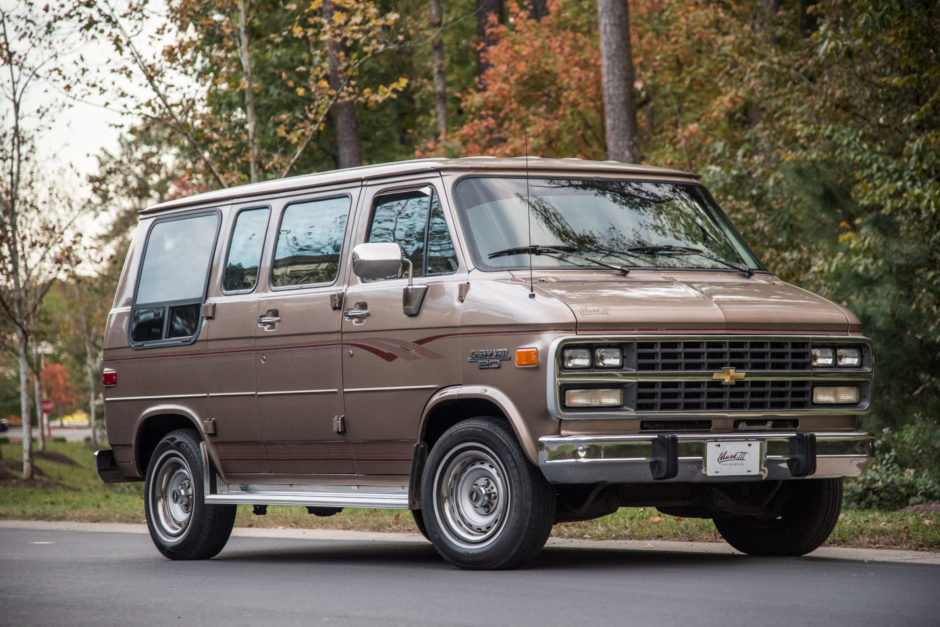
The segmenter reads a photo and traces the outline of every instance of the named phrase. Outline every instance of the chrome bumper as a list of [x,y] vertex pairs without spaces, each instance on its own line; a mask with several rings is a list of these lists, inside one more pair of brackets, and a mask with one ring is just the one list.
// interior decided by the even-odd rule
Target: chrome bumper
[[[538,463],[543,475],[552,483],[565,484],[683,482],[715,482],[794,479],[800,476],[791,472],[794,444],[805,437],[793,432],[747,432],[728,434],[701,433],[661,436],[648,434],[613,436],[546,436],[539,439]],[[870,434],[859,432],[820,432],[814,434],[815,471],[805,475],[812,478],[854,477],[860,475],[872,457],[873,438]],[[706,442],[752,440],[763,442],[762,474],[757,477],[710,477],[705,474],[704,463]],[[654,472],[660,472],[664,464],[675,469],[667,478],[654,478]],[[662,446],[663,442],[672,443],[672,448]]]
[[95,452],[96,472],[100,480],[105,483],[114,483],[128,481],[121,474],[118,468],[114,454],[111,449],[103,449]]

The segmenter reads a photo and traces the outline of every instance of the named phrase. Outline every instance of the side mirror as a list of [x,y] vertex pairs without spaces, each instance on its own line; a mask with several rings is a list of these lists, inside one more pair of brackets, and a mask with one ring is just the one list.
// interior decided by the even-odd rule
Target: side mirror
[[395,278],[401,277],[402,267],[402,252],[400,246],[396,243],[363,243],[355,246],[352,252],[352,261],[353,271],[358,277],[368,280]]
[[420,312],[422,304],[428,290],[428,285],[413,285],[413,265],[411,261],[403,256],[400,246],[396,243],[373,243],[358,244],[352,251],[352,260],[353,272],[359,277],[366,280],[376,280],[401,277],[403,263],[408,265],[408,284],[403,290],[402,304],[404,313],[410,317],[417,316]]

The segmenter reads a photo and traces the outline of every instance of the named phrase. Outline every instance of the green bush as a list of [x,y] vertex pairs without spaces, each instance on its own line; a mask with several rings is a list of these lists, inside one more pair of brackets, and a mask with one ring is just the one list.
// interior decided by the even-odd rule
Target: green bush
[[911,422],[898,430],[884,429],[875,446],[875,458],[871,466],[859,477],[845,481],[845,507],[852,509],[872,509],[893,510],[923,503],[940,501],[940,422],[917,413]]

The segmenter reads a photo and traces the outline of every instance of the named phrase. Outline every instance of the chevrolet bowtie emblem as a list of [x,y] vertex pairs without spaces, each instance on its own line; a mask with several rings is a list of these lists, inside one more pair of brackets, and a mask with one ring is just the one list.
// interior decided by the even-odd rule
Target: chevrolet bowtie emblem
[[722,381],[726,385],[733,385],[737,382],[745,379],[747,373],[741,372],[736,372],[734,367],[724,367],[721,372],[713,374],[713,379]]

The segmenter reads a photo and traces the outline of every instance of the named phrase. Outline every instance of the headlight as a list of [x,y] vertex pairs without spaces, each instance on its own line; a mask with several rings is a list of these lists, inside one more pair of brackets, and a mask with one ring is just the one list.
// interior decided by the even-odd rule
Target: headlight
[[861,365],[862,358],[860,349],[856,347],[837,348],[837,365],[841,367],[857,367]]
[[623,364],[623,356],[620,347],[598,347],[594,349],[594,363],[597,368],[620,368]]
[[591,351],[587,348],[566,348],[563,352],[563,367],[575,369],[580,368],[591,368]]
[[859,388],[856,386],[816,386],[813,390],[813,404],[857,404],[859,401]]
[[623,392],[622,388],[588,388],[584,389],[571,388],[564,390],[564,403],[566,407],[571,408],[621,407],[623,404]]
[[815,347],[811,349],[812,361],[812,367],[830,367],[834,365],[834,350],[831,348],[819,348]]

